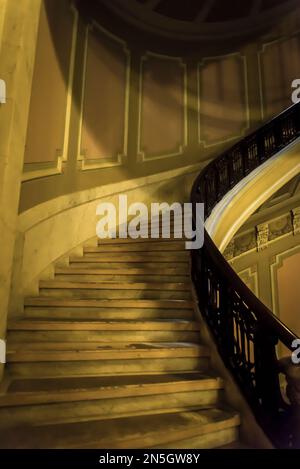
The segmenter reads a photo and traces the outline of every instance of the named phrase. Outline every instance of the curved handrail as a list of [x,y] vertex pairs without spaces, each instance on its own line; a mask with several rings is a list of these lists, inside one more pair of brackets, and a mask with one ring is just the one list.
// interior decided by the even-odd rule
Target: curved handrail
[[[250,405],[260,425],[277,447],[296,447],[300,444],[299,437],[298,421],[293,417],[294,413],[290,405],[283,399],[279,379],[280,368],[277,356],[276,346],[279,342],[293,352],[292,342],[299,338],[265,306],[243,282],[228,263],[205,230],[203,248],[197,251],[192,251],[192,275],[201,311],[213,334],[221,356],[225,364],[231,371],[242,392]],[[210,215],[213,209],[226,193],[252,171],[300,136],[300,103],[292,106],[240,141],[204,168],[194,182],[191,195],[195,217],[196,203],[204,203],[205,219]]]

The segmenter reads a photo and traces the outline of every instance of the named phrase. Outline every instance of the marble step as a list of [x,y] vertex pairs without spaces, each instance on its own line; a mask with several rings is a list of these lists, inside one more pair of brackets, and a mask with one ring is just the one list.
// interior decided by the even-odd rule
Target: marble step
[[162,286],[161,282],[122,282],[124,283],[110,281],[96,282],[71,282],[59,280],[41,280],[40,283],[40,288],[47,288],[66,289],[70,288],[75,289],[96,289],[123,290],[155,290],[174,291],[172,290],[181,291],[191,291],[191,282],[165,282]]
[[29,343],[32,344],[36,342],[84,342],[87,344],[90,342],[109,343],[107,344],[138,342],[199,342],[199,324],[191,321],[176,320],[170,321],[158,321],[154,322],[148,321],[97,321],[92,322],[82,321],[53,321],[21,320],[10,322],[9,324],[7,340],[10,344],[16,344],[20,343],[25,346]]
[[[188,251],[176,251],[172,252],[168,251],[160,251],[146,252],[148,251],[140,252],[111,252],[106,249],[105,252],[98,252],[92,251],[92,252],[84,250],[83,259],[94,259],[98,261],[105,262],[118,262],[122,263],[129,262],[138,262],[142,263],[151,261],[152,262],[161,262],[180,263],[184,262],[187,263],[190,259],[190,255]],[[71,261],[73,258],[71,256]]]
[[99,257],[86,257],[71,257],[69,264],[70,268],[77,269],[87,268],[88,269],[97,269],[109,273],[114,270],[117,274],[119,270],[122,271],[127,270],[127,272],[132,274],[141,271],[144,273],[158,273],[161,268],[163,273],[188,274],[190,271],[190,264],[189,260],[180,262],[166,261],[156,261],[138,260],[122,261],[120,256],[119,260],[116,259],[112,261],[104,261]]
[[167,300],[176,299],[180,300],[187,299],[191,299],[191,291],[187,290],[183,291],[175,288],[173,290],[155,289],[152,290],[151,287],[142,289],[136,288],[137,289],[119,288],[103,288],[98,283],[98,288],[89,288],[85,285],[81,285],[81,287],[74,287],[70,286],[66,287],[58,285],[59,281],[55,286],[40,287],[39,292],[40,297],[44,297],[84,299],[130,299],[150,299]]
[[68,267],[66,268],[56,268],[55,279],[58,281],[96,282],[100,283],[109,281],[114,282],[120,282],[121,284],[133,282],[134,283],[140,282],[151,283],[158,283],[165,284],[177,282],[182,283],[184,282],[190,284],[190,273],[180,274],[174,273],[173,268],[171,274],[165,274],[165,270],[150,274],[141,270],[137,269],[132,273],[128,270],[120,269],[111,271],[108,273],[102,269],[87,269],[77,268],[75,269]]
[[99,420],[83,422],[77,422],[39,426],[23,428],[6,430],[0,433],[0,448],[7,448],[106,448],[124,448],[136,448],[169,447],[176,448],[176,442],[187,442],[196,437],[200,448],[208,447],[212,448],[230,443],[229,439],[236,440],[240,419],[235,413],[218,409],[201,409],[174,413],[154,414],[118,418],[107,420]]
[[40,296],[46,296],[57,297],[61,296],[70,298],[114,299],[131,299],[135,298],[146,299],[191,299],[191,288],[189,283],[166,283],[162,285],[158,282],[149,284],[144,282],[136,283],[125,282],[121,283],[111,282],[72,282],[54,280],[50,281],[40,281]]
[[75,307],[53,306],[25,306],[25,318],[31,319],[29,318],[56,320],[54,319],[62,320],[66,319],[81,320],[110,320],[114,321],[119,320],[168,320],[166,319],[178,320],[182,319],[187,320],[194,318],[194,311],[191,309],[180,309],[150,308],[113,308],[82,306],[84,307],[73,306]]
[[114,299],[101,299],[97,300],[93,299],[79,299],[65,298],[29,297],[24,300],[24,306],[47,306],[70,307],[84,307],[121,308],[131,309],[138,308],[178,309],[193,309],[193,302],[189,300],[161,300],[147,299],[143,300],[139,299],[132,300]]
[[29,378],[73,376],[88,376],[126,374],[140,374],[191,371],[206,371],[209,366],[209,350],[204,346],[191,343],[164,343],[146,343],[128,344],[128,348],[122,344],[122,348],[114,348],[103,344],[89,343],[85,348],[81,345],[69,343],[70,350],[59,350],[59,347],[55,348],[55,343],[51,343],[52,349],[42,350],[29,350],[22,344],[12,344],[9,348],[7,354],[7,367],[10,375]]
[[7,352],[7,363],[24,362],[73,362],[106,360],[131,360],[165,358],[188,357],[207,357],[209,352],[206,346],[192,343],[179,342],[173,343],[154,343],[126,344],[121,347],[114,347],[109,345],[94,343],[57,343],[53,342],[48,344],[47,350],[43,348],[45,344],[41,343],[36,344],[32,343],[28,344],[18,343],[9,344]]
[[181,236],[181,233],[176,233],[176,237],[174,237],[174,233],[172,231],[170,238],[162,237],[161,232],[159,238],[141,238],[133,239],[128,237],[123,239],[118,237],[116,238],[98,239],[96,243],[100,246],[108,246],[115,245],[113,246],[123,245],[127,244],[135,246],[140,244],[149,246],[151,245],[164,243],[173,245],[175,243],[180,243],[184,245],[186,240],[185,236]]
[[158,342],[186,342],[197,343],[199,340],[199,332],[187,331],[175,331],[169,330],[155,331],[106,331],[84,331],[68,330],[64,331],[48,330],[46,331],[33,329],[24,331],[21,330],[9,331],[7,335],[7,341],[13,344],[23,343],[25,347],[28,343],[45,342],[53,343],[66,342],[64,343],[77,342],[79,347],[81,343],[90,343],[109,344],[114,347],[116,343],[123,343]]
[[101,377],[76,379],[72,378],[29,380],[14,380],[5,395],[0,395],[0,428],[24,425],[43,425],[50,423],[93,420],[97,418],[108,419],[131,415],[146,415],[150,413],[164,413],[171,410],[179,412],[196,408],[211,408],[218,404],[220,388],[224,385],[220,379],[198,373],[185,374],[145,375],[110,377]]
[[105,243],[100,243],[96,246],[84,247],[84,253],[88,254],[93,253],[129,253],[133,252],[140,253],[155,253],[159,254],[160,252],[164,253],[175,252],[173,253],[190,252],[185,249],[185,243],[182,241],[175,241],[167,243],[166,241],[159,241],[159,240],[152,242],[150,241],[142,243],[143,242],[119,243],[117,239],[116,242],[111,244]]

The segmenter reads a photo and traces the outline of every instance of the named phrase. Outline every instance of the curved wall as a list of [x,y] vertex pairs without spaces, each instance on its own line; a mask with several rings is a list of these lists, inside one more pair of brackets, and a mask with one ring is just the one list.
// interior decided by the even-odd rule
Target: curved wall
[[[21,312],[23,295],[36,292],[39,278],[53,275],[53,265],[63,256],[75,249],[80,253],[82,244],[95,234],[95,206],[100,199],[114,200],[118,192],[128,193],[130,200],[155,201],[187,200],[191,181],[202,166],[255,127],[274,112],[286,107],[290,97],[290,82],[300,74],[300,64],[296,56],[300,54],[300,15],[288,15],[280,20],[277,26],[260,37],[246,41],[227,41],[222,52],[211,43],[189,45],[167,40],[162,42],[136,31],[112,16],[105,10],[98,9],[98,21],[90,20],[86,11],[78,11],[66,0],[45,0],[42,4],[37,43],[26,141],[12,282],[10,311],[13,315]],[[284,57],[288,64],[272,88],[274,60]]]
[[241,41],[236,38],[228,41],[221,47],[209,42],[190,45],[150,37],[124,24],[104,9],[98,8],[98,22],[88,20],[86,11],[78,13],[66,0],[45,0],[41,14],[27,134],[23,180],[20,201],[20,213],[36,205],[65,194],[152,174],[200,162],[204,164],[265,120],[290,104],[291,81],[300,76],[300,13],[300,9],[279,19],[277,25],[259,37]]

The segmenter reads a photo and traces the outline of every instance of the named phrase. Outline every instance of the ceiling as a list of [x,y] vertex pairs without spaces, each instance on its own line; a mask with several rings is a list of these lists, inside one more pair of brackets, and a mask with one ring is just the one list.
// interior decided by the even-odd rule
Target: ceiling
[[249,0],[245,1],[237,0],[177,0],[135,0],[145,7],[150,9],[156,13],[171,18],[182,21],[195,22],[220,22],[229,21],[257,14],[283,4],[288,0]]
[[249,32],[259,26],[266,26],[280,20],[284,14],[291,12],[299,5],[299,0],[94,0],[101,3],[118,15],[140,28],[166,36],[175,35],[181,38],[197,38],[215,35],[221,36],[228,35],[232,37]]

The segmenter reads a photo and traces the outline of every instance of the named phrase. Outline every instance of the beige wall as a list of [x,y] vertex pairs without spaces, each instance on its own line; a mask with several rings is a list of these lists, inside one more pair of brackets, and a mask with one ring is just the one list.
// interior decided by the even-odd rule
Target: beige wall
[[262,87],[263,109],[264,117],[269,118],[291,105],[291,84],[294,79],[300,77],[300,33],[284,38],[279,38],[271,42],[263,44],[259,54],[259,62],[261,71]]
[[80,157],[89,160],[96,160],[100,164],[106,160],[118,161],[118,155],[127,155],[127,145],[126,141],[127,135],[127,89],[129,85],[129,75],[127,69],[129,69],[129,57],[124,45],[96,28],[88,31],[86,46],[86,57],[84,83],[84,90],[82,116],[82,132],[80,142]]
[[70,64],[70,52],[72,37],[73,15],[64,1],[58,0],[45,0],[42,4],[36,52],[34,74],[32,83],[29,122],[27,131],[25,156],[24,161],[28,170],[31,163],[54,162],[58,156],[63,153],[65,119],[67,99],[67,85],[65,81]]
[[206,162],[220,153],[267,118],[290,104],[291,80],[300,76],[299,37],[294,17],[280,18],[276,27],[251,40],[224,44],[222,54],[222,40],[217,45],[200,43],[199,47],[178,46],[166,41],[147,41],[141,32],[138,40],[129,28],[123,27],[103,15],[100,24],[88,24],[71,9],[67,0],[45,0],[41,18],[27,134],[26,153],[20,203],[20,212],[64,194],[186,166],[198,162]]
[[[275,287],[277,289],[279,316],[285,319],[285,322],[299,337],[300,333],[300,290],[299,286],[300,272],[300,252],[293,253],[295,250],[290,252],[290,256],[285,258],[282,262],[277,271]],[[300,246],[299,247],[298,251],[300,251]]]
[[186,67],[181,59],[166,57],[168,56],[147,54],[142,57],[140,73],[140,86],[139,90],[140,96],[138,149],[139,155],[142,159],[161,158],[178,154],[182,154],[187,143],[187,125],[186,121],[187,117],[186,86]]
[[[298,218],[299,208],[290,211],[256,226],[250,227],[251,222],[247,222],[247,229],[241,228],[225,251],[224,255],[241,278],[246,284],[266,305],[276,315],[296,334],[300,335],[300,317],[299,313],[300,295],[299,281],[300,275],[300,232]],[[264,226],[264,236],[260,238],[259,229]]]
[[213,145],[231,140],[240,137],[249,127],[248,96],[246,62],[245,57],[239,53],[234,53],[227,56],[210,59],[204,59],[199,66],[199,99],[200,103],[199,112],[199,137],[204,146]]
[[[40,0],[25,0],[19,3],[8,0],[0,0],[0,77],[5,80],[7,87],[7,103],[0,106],[0,339],[5,338],[9,298],[13,265],[14,248],[17,226],[17,218],[21,181],[22,169],[24,157],[26,131],[29,107],[29,101],[33,71],[40,6]],[[0,366],[0,379],[4,367]]]

